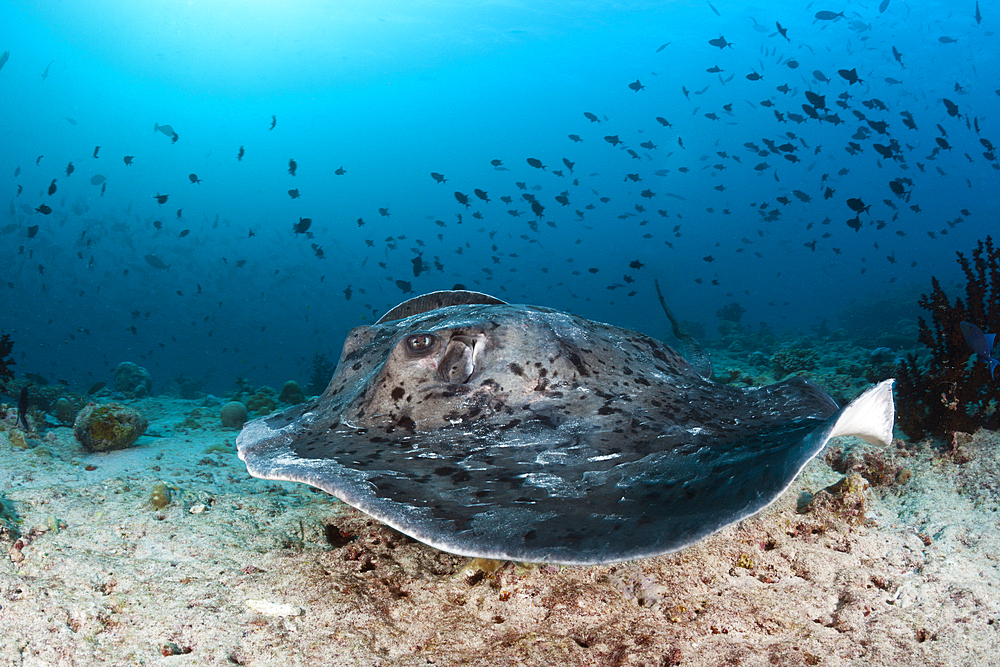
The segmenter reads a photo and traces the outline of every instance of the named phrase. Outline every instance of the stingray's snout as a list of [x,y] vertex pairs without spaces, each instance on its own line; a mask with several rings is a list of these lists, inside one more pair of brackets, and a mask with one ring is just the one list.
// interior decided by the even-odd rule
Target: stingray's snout
[[415,360],[426,358],[433,365],[433,359],[440,355],[436,365],[439,378],[445,382],[456,384],[466,384],[474,373],[478,353],[482,348],[485,338],[481,335],[457,334],[448,338],[446,344],[444,337],[432,332],[420,332],[409,335],[405,340],[406,355]]
[[475,370],[476,352],[480,342],[477,337],[465,335],[457,335],[452,337],[438,366],[438,373],[443,381],[451,383],[464,384],[470,379]]

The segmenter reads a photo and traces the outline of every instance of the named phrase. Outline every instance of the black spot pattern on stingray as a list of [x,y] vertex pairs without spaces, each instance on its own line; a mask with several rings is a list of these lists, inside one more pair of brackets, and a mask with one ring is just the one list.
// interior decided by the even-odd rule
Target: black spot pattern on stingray
[[[283,413],[247,424],[238,438],[239,453],[254,476],[304,482],[324,490],[418,540],[459,554],[536,562],[599,563],[649,556],[676,550],[758,511],[777,498],[836,430],[843,411],[819,388],[800,378],[758,388],[737,388],[704,380],[678,353],[645,335],[541,307],[511,305],[465,293],[452,304],[446,293],[436,293],[413,305],[392,309],[399,316],[350,332],[338,367],[324,395]],[[468,382],[450,382],[437,368],[451,345],[450,357],[469,364]],[[431,333],[439,343],[415,358],[399,343],[415,332]],[[891,389],[881,388],[882,407],[891,428]]]

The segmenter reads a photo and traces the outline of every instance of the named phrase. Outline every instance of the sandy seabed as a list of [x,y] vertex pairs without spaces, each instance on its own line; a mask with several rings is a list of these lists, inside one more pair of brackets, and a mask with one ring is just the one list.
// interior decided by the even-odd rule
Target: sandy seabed
[[[191,401],[155,398],[133,402],[162,437],[142,437],[131,450],[86,454],[68,428],[51,429],[29,450],[10,445],[10,422],[0,436],[0,666],[180,665],[394,665],[826,665],[1000,665],[1000,435],[982,430],[948,453],[925,444],[882,451],[850,438],[835,439],[828,457],[814,461],[786,494],[766,511],[677,554],[607,566],[565,567],[475,562],[426,547],[305,485],[251,479],[235,452],[235,432],[218,426],[218,408],[199,408]],[[158,510],[149,497],[160,481],[170,489],[170,504]],[[873,479],[867,489],[856,474],[832,491],[825,491],[853,469]]]

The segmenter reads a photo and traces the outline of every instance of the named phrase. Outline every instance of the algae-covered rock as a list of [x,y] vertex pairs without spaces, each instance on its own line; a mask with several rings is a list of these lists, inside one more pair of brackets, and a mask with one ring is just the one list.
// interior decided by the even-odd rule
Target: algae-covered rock
[[280,401],[287,404],[298,404],[304,402],[305,398],[303,391],[300,387],[297,382],[293,380],[289,380],[284,384],[279,397]]
[[247,419],[247,407],[242,403],[238,401],[232,401],[221,407],[220,415],[222,426],[229,428],[241,428]]
[[151,376],[146,369],[131,362],[123,362],[116,366],[114,384],[116,390],[130,397],[136,398],[146,396],[150,393],[152,386]]
[[162,509],[171,503],[171,492],[165,483],[161,482],[154,485],[151,491],[150,502],[155,509]]
[[28,449],[30,445],[24,435],[20,430],[12,429],[8,436],[9,441],[12,447],[20,449]]
[[84,448],[91,452],[123,449],[129,447],[143,434],[148,426],[148,422],[144,416],[136,410],[117,403],[98,404],[90,403],[78,413],[74,426],[74,435]]

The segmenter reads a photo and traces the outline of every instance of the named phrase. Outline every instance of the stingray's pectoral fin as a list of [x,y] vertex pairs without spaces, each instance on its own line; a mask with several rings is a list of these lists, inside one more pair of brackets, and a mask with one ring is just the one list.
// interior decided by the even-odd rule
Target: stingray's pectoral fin
[[840,411],[830,436],[855,436],[863,439],[872,444],[889,445],[892,441],[894,418],[894,404],[892,390],[894,379],[887,379],[873,386],[852,401]]

